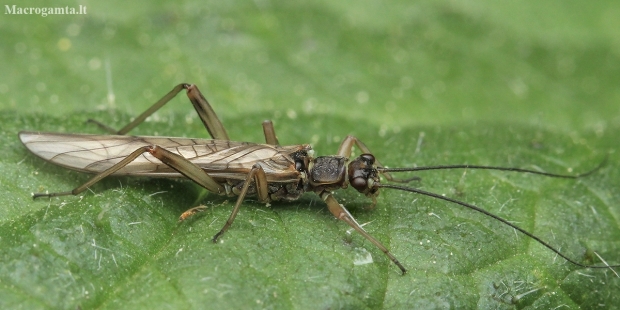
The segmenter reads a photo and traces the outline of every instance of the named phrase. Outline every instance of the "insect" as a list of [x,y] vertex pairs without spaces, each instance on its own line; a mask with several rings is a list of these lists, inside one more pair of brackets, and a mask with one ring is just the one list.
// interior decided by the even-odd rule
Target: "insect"
[[[620,265],[585,265],[568,257],[538,237],[500,217],[471,204],[430,192],[403,185],[420,178],[397,179],[392,173],[444,169],[482,169],[529,173],[550,177],[575,179],[591,174],[601,166],[580,175],[564,175],[517,168],[470,165],[458,165],[405,168],[387,168],[374,156],[366,145],[354,136],[347,136],[341,143],[336,155],[314,157],[312,148],[308,144],[280,146],[271,121],[262,122],[266,144],[231,141],[224,127],[208,102],[194,84],[180,84],[126,126],[117,131],[98,122],[89,120],[115,135],[97,135],[30,132],[19,132],[19,139],[31,152],[47,161],[70,169],[96,174],[90,180],[70,191],[49,193],[34,193],[33,198],[77,195],[107,176],[122,175],[175,178],[185,177],[216,194],[238,197],[230,215],[223,227],[213,238],[213,243],[230,228],[246,196],[255,196],[262,202],[281,200],[288,201],[297,200],[304,192],[314,192],[323,200],[332,214],[349,225],[378,248],[405,274],[407,270],[392,253],[379,241],[365,231],[344,206],[339,203],[331,193],[335,190],[352,187],[372,200],[371,207],[375,207],[380,189],[392,189],[415,193],[454,203],[491,217],[523,233],[575,265],[591,268],[608,268]],[[213,140],[167,137],[130,136],[126,134],[183,90],[187,90],[187,95]],[[206,208],[201,206],[189,209],[180,216],[179,222]],[[356,158],[350,159],[353,147],[359,148],[363,153]],[[381,183],[380,175],[384,177],[389,183]]]

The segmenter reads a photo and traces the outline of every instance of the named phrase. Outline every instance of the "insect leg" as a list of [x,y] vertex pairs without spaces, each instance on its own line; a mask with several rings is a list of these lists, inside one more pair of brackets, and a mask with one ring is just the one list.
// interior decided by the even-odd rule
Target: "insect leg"
[[36,193],[32,195],[34,199],[41,197],[51,197],[67,195],[77,195],[102,179],[121,169],[146,152],[150,153],[164,163],[177,171],[210,191],[217,193],[221,193],[226,190],[199,167],[181,156],[173,153],[156,145],[141,147],[134,151],[122,160],[115,164],[111,167],[98,174],[83,184],[70,191],[65,192],[47,193]]
[[262,124],[265,137],[266,143],[272,145],[279,145],[279,143],[275,133],[275,128],[274,130],[273,124],[271,120],[265,120]]
[[[364,143],[354,136],[348,135],[342,142],[338,150],[337,155],[345,157],[350,158],[353,146],[357,146],[363,153],[373,154],[370,150]],[[390,181],[403,183],[407,183],[416,180],[420,180],[419,176],[406,179],[401,179],[393,177],[392,175],[386,172],[382,172],[386,179]],[[376,166],[384,167],[377,158],[375,161]]]
[[208,175],[207,173],[198,166],[180,155],[173,153],[156,145],[154,146],[150,146],[148,151],[155,157],[157,158],[165,164],[174,169],[199,185],[214,193],[221,194],[225,193],[225,188]]
[[181,214],[179,218],[178,223],[180,223],[191,217],[200,212],[202,212],[206,210],[207,208],[206,206],[200,205],[201,206],[194,207],[187,210]]
[[69,195],[76,195],[82,192],[97,182],[122,168],[134,160],[145,152],[148,152],[148,147],[141,147],[133,152],[122,160],[106,170],[96,175],[92,178],[83,184],[77,187],[70,191],[63,192],[47,193],[33,193],[33,199],[41,197],[50,197]]
[[222,229],[213,237],[212,241],[216,243],[218,238],[229,229],[233,222],[247,193],[248,190],[251,183],[254,182],[256,188],[257,194],[259,201],[264,202],[269,201],[268,184],[265,173],[262,167],[258,164],[254,164],[247,176],[244,184],[239,194],[238,198],[234,207],[228,219]]
[[187,91],[187,95],[192,103],[199,116],[212,138],[223,140],[230,140],[223,125],[208,102],[198,89],[196,85],[192,84],[181,84]]
[[176,86],[167,94],[128,124],[119,130],[116,130],[95,120],[89,119],[88,122],[94,123],[103,129],[114,134],[124,135],[144,121],[144,120],[162,107],[178,94],[181,90],[186,89],[188,97],[193,105],[202,121],[209,133],[214,139],[229,140],[228,136],[221,122],[208,102],[200,92],[196,86],[191,84],[184,83]]
[[384,252],[393,263],[396,264],[403,274],[405,274],[406,270],[403,265],[399,262],[397,258],[391,254],[387,248],[377,240],[365,231],[357,222],[343,205],[339,204],[329,191],[323,191],[320,195],[327,205],[329,210],[336,218],[345,222],[353,228],[364,237],[371,242],[383,252]]
[[93,119],[89,119],[87,122],[93,123],[97,125],[103,129],[113,134],[123,135],[130,131],[144,121],[147,117],[151,115],[158,110],[176,96],[180,91],[184,89],[186,84],[180,84],[176,86],[167,94],[145,111],[128,124],[118,131],[112,128]]

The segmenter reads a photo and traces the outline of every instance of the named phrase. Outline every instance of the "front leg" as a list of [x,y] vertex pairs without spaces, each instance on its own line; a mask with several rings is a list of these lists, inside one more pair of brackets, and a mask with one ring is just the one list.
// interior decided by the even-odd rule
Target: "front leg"
[[320,197],[324,200],[327,205],[329,210],[336,218],[345,222],[377,247],[401,270],[402,274],[406,274],[406,270],[396,257],[392,255],[390,251],[382,244],[363,229],[343,205],[339,204],[330,192],[324,191],[320,193]]
[[[348,135],[342,142],[338,150],[337,155],[343,157],[350,158],[353,146],[357,146],[363,153],[372,154],[370,150],[364,143],[354,136]],[[413,177],[406,179],[401,179],[393,177],[390,173],[386,172],[382,172],[386,179],[393,182],[407,183],[413,181],[418,181],[421,179],[418,177]],[[379,160],[375,159],[375,166],[380,167],[386,167],[380,163]]]

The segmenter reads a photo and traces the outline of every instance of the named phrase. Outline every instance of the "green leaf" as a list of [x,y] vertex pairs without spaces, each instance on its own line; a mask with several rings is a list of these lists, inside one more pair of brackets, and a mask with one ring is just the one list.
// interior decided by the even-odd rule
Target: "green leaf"
[[[209,195],[197,201],[204,193],[188,182],[113,177],[92,187],[92,193],[31,202],[29,192],[67,190],[87,180],[87,176],[55,167],[27,153],[14,136],[18,128],[66,126],[69,131],[79,131],[84,113],[65,118],[47,118],[44,125],[38,125],[39,117],[2,117],[9,129],[2,142],[10,150],[3,162],[3,186],[12,184],[3,204],[14,208],[3,210],[1,233],[2,281],[7,284],[1,294],[14,296],[16,304],[30,300],[30,307],[131,307],[146,306],[199,307],[203,305],[246,307],[328,307],[430,306],[489,307],[493,306],[586,305],[617,302],[613,287],[618,281],[609,270],[590,270],[572,266],[542,246],[496,221],[457,206],[413,194],[384,190],[375,211],[366,210],[369,201],[350,191],[336,195],[371,234],[386,243],[410,272],[404,277],[379,250],[356,234],[348,235],[346,225],[335,221],[317,197],[310,193],[298,202],[261,205],[249,199],[220,244],[211,244],[210,239],[224,223],[235,200]],[[615,182],[618,178],[618,157],[614,152],[607,165],[594,175],[575,181],[506,173],[477,171],[427,172],[416,186],[478,205],[540,236],[571,257],[585,263],[597,262],[594,251],[611,262],[619,250]],[[531,162],[546,170],[559,172],[591,170],[605,155],[591,150],[613,145],[613,137],[589,135],[577,138],[540,129],[489,123],[481,127],[421,127],[405,129],[386,140],[374,139],[367,143],[381,160],[394,166],[451,163],[505,164],[520,167],[531,167]],[[284,118],[276,123],[283,141],[302,141],[305,131],[330,133],[342,126],[351,128],[355,125],[345,119],[322,116],[327,125],[323,128],[309,116],[293,120]],[[178,226],[177,215],[201,202],[210,209]],[[317,140],[315,148],[325,154],[338,148],[335,138]],[[377,128],[354,131],[359,137],[372,137]],[[160,130],[162,123],[150,122],[143,127]],[[183,124],[185,118],[177,116],[172,123]],[[309,126],[301,128],[295,126],[300,120]]]
[[[596,173],[574,181],[523,174],[469,170],[421,172],[422,182],[409,185],[474,204],[498,215],[541,237],[570,257],[585,264],[620,263],[619,159],[617,133],[620,129],[617,82],[620,77],[617,32],[617,2],[596,2],[584,7],[563,3],[521,2],[518,6],[490,1],[460,3],[448,2],[323,2],[281,3],[261,1],[205,2],[186,1],[179,3],[91,3],[85,16],[6,15],[0,23],[6,61],[0,64],[0,117],[4,155],[0,161],[0,262],[0,308],[63,308],[370,308],[610,308],[619,303],[619,279],[610,269],[585,269],[572,265],[529,238],[488,217],[456,205],[405,192],[383,189],[375,210],[366,209],[370,202],[350,189],[336,193],[336,198],[409,269],[405,276],[379,250],[329,213],[320,199],[311,193],[292,203],[274,202],[269,207],[248,198],[231,228],[216,245],[209,241],[227,219],[235,199],[216,196],[187,181],[140,178],[107,178],[79,196],[32,201],[31,192],[68,190],[86,181],[90,176],[56,167],[28,153],[16,137],[20,130],[98,133],[98,128],[83,122],[92,117],[118,129],[181,81],[196,83],[210,101],[234,140],[263,142],[260,121],[273,118],[281,144],[312,143],[318,155],[334,154],[345,135],[357,135],[387,166],[398,167],[463,163],[509,166],[572,174],[593,169],[609,153],[608,162]],[[182,94],[131,134],[206,137],[207,133]],[[203,203],[209,209],[180,224],[175,221],[182,212]]]

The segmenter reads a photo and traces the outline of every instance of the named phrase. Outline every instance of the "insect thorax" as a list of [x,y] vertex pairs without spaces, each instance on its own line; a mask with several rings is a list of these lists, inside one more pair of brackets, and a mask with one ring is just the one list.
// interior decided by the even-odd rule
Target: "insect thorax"
[[322,156],[316,158],[312,161],[308,170],[308,184],[311,190],[316,192],[327,191],[332,191],[337,189],[346,187],[346,166],[347,158],[340,156]]

